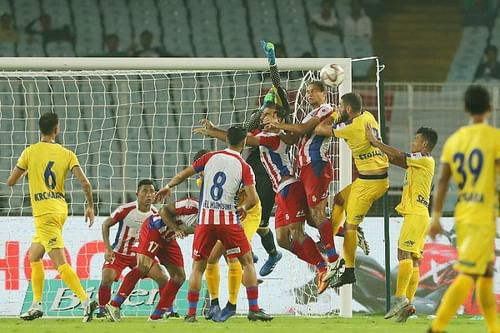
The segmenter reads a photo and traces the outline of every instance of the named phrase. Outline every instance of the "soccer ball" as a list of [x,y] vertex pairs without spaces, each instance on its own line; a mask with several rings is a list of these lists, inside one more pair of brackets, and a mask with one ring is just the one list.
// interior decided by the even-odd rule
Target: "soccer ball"
[[343,81],[344,77],[344,70],[340,65],[336,64],[327,64],[321,69],[320,74],[320,80],[326,85],[333,88],[337,88]]

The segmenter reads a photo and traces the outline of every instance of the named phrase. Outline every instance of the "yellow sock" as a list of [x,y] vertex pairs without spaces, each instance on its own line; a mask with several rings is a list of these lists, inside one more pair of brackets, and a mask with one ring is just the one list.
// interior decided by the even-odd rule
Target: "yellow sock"
[[236,304],[239,291],[242,280],[243,271],[241,265],[238,261],[230,261],[228,269],[228,291],[229,295],[228,300],[231,304]]
[[342,223],[344,219],[344,210],[343,206],[335,205],[334,204],[333,210],[331,216],[331,220],[333,228],[333,234],[336,235],[340,226]]
[[408,286],[411,278],[413,274],[413,259],[404,259],[399,261],[399,268],[397,276],[397,283],[395,295],[397,297],[401,297],[406,295]]
[[419,283],[420,277],[419,271],[419,267],[413,267],[413,272],[407,288],[406,291],[406,296],[410,302],[411,303],[413,303],[413,300]]
[[497,316],[496,300],[493,289],[493,277],[479,277],[476,283],[476,298],[488,327],[488,331],[491,333],[495,332],[495,333],[499,332]]
[[43,262],[41,261],[37,261],[35,262],[30,262],[31,270],[32,270],[31,275],[31,281],[34,298],[33,302],[41,302],[42,300],[42,296],[44,284],[44,269]]
[[348,268],[354,268],[355,266],[355,261],[357,242],[357,235],[356,230],[345,230],[344,237],[343,249],[343,253],[345,261],[345,267]]
[[74,271],[68,263],[66,263],[58,267],[58,271],[63,281],[75,294],[82,302],[87,300],[88,296],[82,286],[80,281],[78,277]]
[[464,274],[459,274],[458,276],[445,293],[436,315],[436,317],[432,323],[432,330],[436,332],[443,332],[445,329],[448,323],[455,314],[458,308],[463,304],[474,284],[474,279],[471,277]]
[[206,270],[205,272],[205,276],[207,284],[207,288],[209,292],[211,300],[212,299],[220,298],[219,297],[219,292],[220,276],[219,263],[214,263],[216,264],[207,264]]

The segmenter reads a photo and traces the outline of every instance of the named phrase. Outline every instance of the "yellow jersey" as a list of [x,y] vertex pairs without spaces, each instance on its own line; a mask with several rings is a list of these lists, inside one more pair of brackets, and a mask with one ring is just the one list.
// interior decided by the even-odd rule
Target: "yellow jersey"
[[355,164],[358,170],[361,174],[365,171],[371,171],[386,168],[388,168],[389,164],[388,157],[379,149],[371,145],[366,136],[365,128],[367,124],[370,124],[373,130],[377,132],[375,136],[379,137],[379,125],[371,113],[364,111],[358,116],[347,122],[343,122],[333,125],[332,130],[335,137],[344,139],[351,150],[353,155]]
[[435,161],[430,155],[421,153],[406,154],[406,161],[407,167],[403,187],[403,191],[400,204],[395,208],[398,213],[402,215],[414,215],[429,216],[429,212],[428,208],[429,204],[433,178],[435,170]]
[[71,151],[55,143],[40,142],[26,148],[22,153],[17,163],[17,167],[28,172],[28,176],[30,196],[33,212],[33,216],[39,216],[51,213],[62,213],[67,214],[68,210],[67,204],[65,199],[64,182],[68,171],[79,165],[76,155]]
[[462,127],[449,137],[444,146],[441,159],[441,163],[447,163],[450,167],[452,176],[458,187],[459,194],[455,210],[456,221],[466,221],[466,223],[483,224],[494,223],[497,217],[496,160],[500,160],[500,130],[486,124],[475,124]]

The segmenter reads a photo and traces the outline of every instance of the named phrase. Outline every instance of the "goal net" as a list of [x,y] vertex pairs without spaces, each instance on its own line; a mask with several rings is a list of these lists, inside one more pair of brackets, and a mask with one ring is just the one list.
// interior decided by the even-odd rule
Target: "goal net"
[[[205,117],[223,128],[242,123],[261,105],[262,98],[272,84],[265,59],[183,59],[177,62],[171,59],[155,59],[155,63],[134,59],[95,59],[71,63],[71,70],[58,59],[43,59],[46,63],[41,65],[34,59],[15,58],[17,68],[22,70],[0,72],[0,213],[3,217],[0,250],[0,315],[17,315],[30,305],[32,295],[29,283],[30,271],[27,253],[33,232],[33,226],[27,181],[24,177],[16,186],[9,188],[4,183],[23,149],[39,140],[38,119],[45,111],[59,114],[61,129],[58,142],[75,152],[93,187],[98,218],[94,227],[87,229],[83,221],[85,197],[76,179],[68,177],[65,186],[70,216],[64,230],[67,257],[93,298],[97,298],[104,248],[101,240],[100,225],[118,205],[135,200],[136,187],[139,180],[150,177],[159,188],[190,163],[198,149],[219,149],[225,146],[215,140],[193,135],[192,130]],[[260,305],[273,313],[322,314],[339,311],[338,297],[332,289],[318,297],[313,285],[314,271],[287,252],[276,270],[261,286]],[[283,88],[287,90],[297,121],[311,109],[304,97],[306,81],[317,77],[317,72],[324,64],[335,63],[342,65],[346,74],[341,93],[351,91],[351,59],[278,59]],[[79,304],[61,282],[47,260],[45,264],[47,269],[44,296],[46,315],[62,316],[79,314]],[[123,307],[125,315],[147,315],[159,299],[153,282],[143,280]],[[332,193],[351,181],[350,157],[339,160],[339,154],[350,154],[339,142],[332,142],[331,157],[336,170]],[[197,197],[197,189],[193,179],[177,187],[172,200],[190,196]],[[180,241],[186,261],[185,268],[190,275],[191,238]],[[267,256],[256,235],[253,245],[256,253],[261,259],[257,266],[261,265]],[[181,314],[186,311],[185,286],[178,295],[176,305]],[[221,300],[227,296],[227,277],[221,267]],[[245,312],[247,304],[242,291],[237,308]],[[339,92],[329,92],[330,102],[336,102]],[[27,70],[37,66],[39,70]],[[107,70],[93,68],[117,68]],[[119,287],[115,282],[113,291]]]

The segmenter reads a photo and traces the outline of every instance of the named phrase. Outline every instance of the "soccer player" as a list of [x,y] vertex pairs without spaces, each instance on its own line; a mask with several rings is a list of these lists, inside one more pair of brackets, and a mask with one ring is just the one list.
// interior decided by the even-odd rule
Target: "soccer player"
[[[163,206],[159,213],[148,217],[141,226],[139,241],[136,251],[137,255],[137,265],[125,277],[116,295],[105,308],[111,321],[120,321],[120,306],[130,294],[136,284],[141,278],[150,277],[159,284],[160,299],[155,309],[148,319],[151,321],[163,319],[165,313],[169,311],[172,316],[178,316],[173,311],[173,303],[177,293],[185,280],[184,262],[181,249],[175,238],[182,238],[186,235],[194,233],[194,228],[198,213],[198,202],[190,198],[182,200]],[[170,276],[169,280],[161,269],[160,264],[166,268]]]
[[[255,136],[250,134],[247,137],[247,145],[259,147],[262,162],[271,179],[276,196],[277,209],[275,219],[275,226],[277,234],[278,244],[296,255],[301,259],[316,267],[318,272],[318,293],[323,293],[328,286],[327,281],[323,281],[323,277],[327,272],[327,265],[313,240],[304,231],[304,224],[308,207],[303,186],[300,181],[293,176],[293,168],[288,156],[289,146],[281,140],[279,130],[274,127],[268,127]],[[283,122],[286,111],[269,101],[265,106],[261,121],[266,122],[271,118],[279,122]],[[226,132],[213,126],[210,121],[205,120],[201,123],[206,127],[193,130],[195,133],[199,133],[225,141]]]
[[[219,264],[220,259],[224,254],[224,247],[219,240],[212,250],[207,261],[207,267],[205,273],[207,287],[210,297],[210,306],[208,311],[205,316],[205,319],[220,322],[224,322],[236,314],[236,306],[237,298],[242,280],[242,268],[237,258],[225,258],[228,264],[228,301],[224,309],[220,310],[219,299],[220,269]],[[260,200],[256,205],[249,210],[246,217],[241,224],[247,239],[250,243],[260,224],[262,211]],[[243,189],[238,192],[238,203],[242,204],[246,198],[245,192]],[[210,151],[202,149],[196,153],[193,162]],[[203,182],[203,172],[201,172],[197,180],[197,184],[200,188]]]
[[[193,259],[192,271],[189,281],[189,290],[188,295],[189,309],[185,321],[190,322],[196,322],[196,311],[202,279],[210,253],[218,240],[223,244],[228,258],[238,258],[243,268],[243,283],[246,287],[249,306],[248,319],[253,320],[268,321],[274,319],[259,308],[258,303],[258,285],[250,245],[239,222],[246,217],[246,213],[258,202],[258,196],[255,189],[254,175],[249,165],[242,159],[240,154],[245,145],[247,133],[244,127],[232,126],[227,133],[228,148],[224,150],[208,153],[204,155],[169,181],[166,186],[157,193],[157,199],[162,199],[165,195],[169,196],[173,187],[181,183],[187,178],[197,173],[204,172],[204,178],[200,201],[200,219],[195,232],[192,255]],[[240,205],[236,207],[234,199],[240,187],[242,183],[248,198]]]
[[[370,125],[377,138],[379,134],[379,125],[371,113],[362,110],[362,100],[360,95],[356,93],[348,93],[341,97],[339,110],[315,128],[315,133],[324,136],[333,136],[344,139],[351,150],[359,176],[351,185],[349,196],[347,202],[346,210],[347,216],[344,229],[344,238],[343,251],[346,270],[331,286],[337,288],[345,284],[353,284],[356,280],[354,271],[357,240],[357,232],[358,226],[363,220],[373,203],[385,193],[389,186],[387,171],[388,167],[388,158],[380,149],[371,145],[365,133],[365,126]],[[331,278],[327,274],[326,279]]]
[[84,191],[87,202],[85,217],[90,227],[94,222],[94,215],[92,191],[91,185],[81,167],[75,154],[71,151],[56,143],[56,138],[59,133],[59,120],[57,114],[49,112],[42,115],[39,120],[39,128],[41,132],[41,138],[39,142],[28,147],[24,150],[7,180],[7,186],[13,186],[23,174],[29,173],[29,188],[35,227],[35,233],[29,251],[29,259],[32,272],[31,279],[34,300],[30,308],[19,317],[25,320],[33,320],[43,316],[42,302],[42,296],[44,280],[44,267],[41,259],[47,253],[64,282],[75,294],[80,300],[84,308],[83,322],[89,322],[97,305],[96,301],[91,301],[82,286],[78,277],[65,258],[62,231],[68,212],[65,196],[64,181],[69,170],[79,181]]
[[486,123],[491,110],[490,97],[485,87],[474,85],[465,90],[465,111],[469,114],[470,124],[459,129],[447,139],[443,148],[441,159],[441,173],[433,204],[433,211],[429,235],[433,238],[442,231],[440,218],[450,179],[452,177],[458,188],[458,198],[455,208],[455,224],[457,239],[458,260],[454,267],[459,273],[444,295],[435,317],[428,332],[434,333],[443,332],[458,308],[465,300],[474,286],[476,286],[475,295],[488,328],[488,332],[500,332],[497,317],[497,306],[493,288],[494,254],[496,230],[496,221],[498,214],[498,193],[496,188],[500,166],[500,131]]
[[[266,276],[272,273],[275,267],[282,257],[282,253],[277,250],[274,240],[273,234],[269,227],[269,221],[275,202],[275,194],[268,174],[262,164],[258,147],[252,147],[246,161],[251,166],[256,178],[256,189],[259,196],[262,207],[261,222],[257,231],[261,239],[261,243],[268,254],[268,258],[259,271],[260,276]],[[290,113],[290,109],[285,91],[282,87],[275,56],[275,49],[273,43],[261,41],[261,45],[267,57],[272,81],[272,87],[265,97],[263,106],[256,112],[252,114],[246,126],[248,132],[256,134],[261,130],[261,117],[264,109],[264,105],[268,102],[272,102],[278,105],[284,109],[288,116]]]
[[[105,316],[104,309],[105,305],[110,301],[112,284],[119,279],[123,270],[127,267],[133,269],[137,263],[135,251],[135,246],[139,239],[140,230],[144,220],[150,216],[158,212],[152,204],[155,193],[154,183],[149,179],[144,179],[138,182],[136,196],[137,200],[120,206],[104,222],[102,226],[102,235],[105,246],[105,260],[102,270],[102,277],[98,293],[99,309],[95,317],[100,318]],[[119,227],[114,242],[111,246],[109,235],[111,226],[119,224]]]
[[419,262],[422,258],[425,237],[429,223],[429,206],[435,162],[431,155],[432,150],[436,144],[438,136],[436,132],[430,128],[422,127],[417,130],[411,146],[411,155],[383,143],[367,123],[366,135],[371,144],[378,148],[388,156],[390,163],[406,169],[403,191],[400,204],[396,207],[396,211],[404,217],[398,243],[398,254],[399,266],[395,296],[392,307],[383,318],[388,319],[398,314],[397,322],[404,322],[411,315],[415,313],[415,307],[412,303],[419,281]]
[[332,270],[338,258],[334,243],[332,223],[326,217],[326,207],[330,184],[333,179],[333,169],[327,155],[329,135],[325,136],[314,132],[315,128],[324,120],[330,117],[334,110],[331,105],[326,103],[326,89],[321,81],[312,81],[306,87],[306,97],[313,109],[310,113],[306,115],[300,124],[290,124],[268,118],[264,125],[287,131],[287,135],[281,135],[282,139],[289,144],[297,143],[298,155],[299,179],[303,185],[305,190],[310,217],[313,223],[318,229],[322,246],[325,248],[329,263],[328,267],[329,273],[324,277],[327,281],[335,274]]

